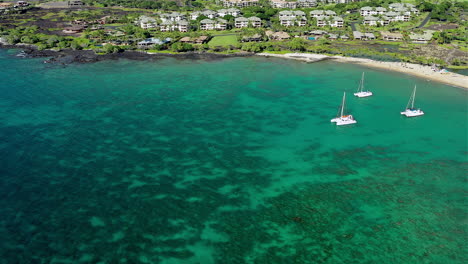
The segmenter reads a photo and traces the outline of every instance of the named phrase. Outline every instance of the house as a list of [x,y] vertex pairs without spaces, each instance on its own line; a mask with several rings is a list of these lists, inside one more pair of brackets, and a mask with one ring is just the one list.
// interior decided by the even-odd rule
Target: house
[[9,9],[13,7],[13,3],[5,3],[1,2],[0,5],[0,10],[4,10]]
[[227,26],[227,21],[219,18],[215,20],[205,19],[200,21],[200,30],[226,30]]
[[218,16],[223,17],[227,15],[232,15],[230,16],[236,17],[240,15],[240,10],[235,8],[230,8],[226,9],[222,9],[218,10]]
[[297,7],[302,8],[309,8],[316,7],[317,5],[317,1],[315,0],[298,0],[297,3]]
[[338,35],[337,34],[333,34],[331,32],[328,36],[328,39],[333,40],[337,40],[338,39]]
[[403,35],[400,33],[393,33],[386,31],[381,31],[380,33],[382,37],[383,40],[392,41],[399,41],[403,40]]
[[241,41],[244,42],[258,42],[263,40],[263,39],[262,35],[258,34],[253,34],[255,35],[248,36],[244,36]]
[[422,33],[423,34],[414,33],[410,33],[409,37],[413,44],[414,43],[425,44],[429,42],[432,38],[433,34],[434,31],[430,30],[427,30]]
[[82,32],[85,28],[84,26],[78,25],[74,25],[70,27],[65,27],[62,31],[63,33],[70,34],[74,34]]
[[84,6],[84,3],[80,0],[71,0],[69,1],[68,2],[68,7],[80,7]]
[[287,33],[283,31],[278,32],[274,32],[270,30],[269,30],[265,32],[265,33],[268,38],[272,40],[285,40],[290,38],[290,35]]
[[173,40],[170,38],[163,39],[155,38],[149,38],[147,39],[146,39],[137,43],[138,48],[143,49],[152,47],[155,45],[162,45],[170,42]]
[[220,0],[220,1],[224,7],[236,7],[241,8],[246,7],[259,5],[259,0]]
[[243,17],[239,17],[235,19],[235,27],[237,28],[241,28],[250,26],[255,27],[259,27],[262,25],[261,20],[260,18],[256,17],[251,17],[247,18]]
[[77,19],[73,21],[72,24],[73,25],[78,25],[82,26],[86,28],[88,26],[88,22],[82,19]]
[[345,41],[349,39],[350,38],[346,35],[341,35],[340,38],[341,40]]
[[192,41],[194,41],[194,44],[203,44],[207,42],[208,42],[209,39],[208,36],[201,36],[197,38],[196,38]]
[[317,37],[320,37],[325,35],[329,33],[327,31],[319,30],[312,30],[314,31],[310,31],[309,34],[310,35]]
[[293,1],[277,0],[270,0],[270,3],[273,8],[288,8],[293,9],[297,8],[297,2]]
[[377,25],[377,21],[380,19],[378,17],[370,16],[366,16],[368,17],[364,17],[363,23],[364,25],[375,26]]
[[204,36],[196,37],[192,38],[187,36],[180,39],[179,42],[193,44],[203,44],[207,42],[208,40],[208,36]]
[[362,33],[358,31],[353,31],[353,35],[354,39],[359,40],[371,40],[375,39],[375,35],[372,33]]
[[113,23],[114,21],[114,19],[110,16],[105,16],[101,18],[96,20],[95,22],[99,24],[104,24]]
[[142,29],[148,29],[157,27],[156,19],[147,16],[141,15],[137,21],[137,22]]
[[16,8],[21,7],[25,7],[29,6],[29,3],[25,1],[19,1],[13,6]]

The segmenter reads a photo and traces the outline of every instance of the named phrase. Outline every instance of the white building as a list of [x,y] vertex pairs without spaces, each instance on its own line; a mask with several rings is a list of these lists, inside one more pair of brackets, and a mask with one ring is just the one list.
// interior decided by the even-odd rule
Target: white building
[[219,17],[223,17],[227,15],[232,15],[230,16],[236,17],[240,15],[240,10],[235,8],[229,8],[227,9],[222,9],[218,10],[218,15]]
[[253,17],[247,18],[243,17],[239,17],[235,19],[235,27],[238,28],[242,28],[251,26],[252,27],[259,27],[263,24],[261,24],[261,19],[257,17]]
[[241,8],[246,7],[259,5],[259,0],[220,0],[224,7],[236,7]]

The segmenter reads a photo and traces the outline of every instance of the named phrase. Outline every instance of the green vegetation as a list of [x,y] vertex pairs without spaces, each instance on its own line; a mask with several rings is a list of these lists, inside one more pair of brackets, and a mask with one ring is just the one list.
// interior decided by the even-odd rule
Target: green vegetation
[[211,47],[218,46],[227,46],[232,45],[234,46],[238,44],[237,36],[235,35],[228,35],[226,36],[216,36],[207,44]]
[[[230,29],[234,24],[234,17],[230,16],[223,17],[228,21],[228,30],[224,31],[204,31],[198,30],[200,20],[207,18],[203,16],[189,22],[189,32],[161,32],[156,29],[142,29],[133,22],[143,14],[154,17],[161,23],[157,13],[172,11],[182,12],[207,8],[215,10],[222,8],[213,1],[178,1],[179,5],[170,0],[84,0],[87,4],[96,6],[90,9],[63,10],[52,12],[47,10],[31,11],[27,14],[14,14],[6,17],[5,24],[0,19],[0,36],[11,44],[22,43],[35,45],[40,49],[89,49],[101,54],[142,49],[137,43],[148,38],[171,39],[170,43],[146,47],[148,52],[167,53],[177,53],[194,51],[230,54],[241,51],[278,53],[297,52],[308,52],[335,55],[352,56],[394,61],[398,60],[426,64],[430,63],[451,64],[461,68],[467,66],[466,58],[459,53],[468,51],[466,28],[467,22],[459,19],[467,5],[468,1],[458,2],[443,0],[438,4],[425,0],[402,0],[416,5],[422,11],[420,15],[407,22],[396,22],[384,27],[362,25],[362,18],[357,11],[364,6],[387,6],[400,0],[375,0],[332,5],[328,4],[313,8],[302,9],[306,14],[315,9],[332,10],[345,18],[346,23],[344,28],[317,27],[315,19],[309,18],[307,26],[301,27],[297,26],[287,27],[280,25],[278,17],[279,10],[271,7],[266,0],[261,0],[261,6],[241,8],[244,17],[256,16],[262,19],[264,27],[258,28]],[[329,35],[311,41],[307,39],[307,32],[318,29],[327,31],[332,34],[353,36],[349,21],[355,21],[357,30],[374,33],[379,39],[381,30],[398,31],[403,34],[403,40],[399,42],[390,42],[381,40],[363,41],[351,39],[347,41],[327,39]],[[439,29],[434,34],[429,48],[421,49],[427,45],[411,44],[408,37],[411,32],[422,33],[423,29],[416,28],[430,12],[433,18],[427,25]],[[63,25],[71,26],[73,21],[85,21],[89,23],[88,28],[78,34],[66,35],[62,33]],[[286,31],[292,38],[284,41],[269,41],[265,30]],[[203,35],[212,39],[207,45],[180,43],[179,40],[184,37],[196,38]],[[103,17],[109,18],[102,25],[97,24],[97,20]],[[46,21],[45,25],[40,25],[39,21]],[[458,25],[447,25],[454,22]]]

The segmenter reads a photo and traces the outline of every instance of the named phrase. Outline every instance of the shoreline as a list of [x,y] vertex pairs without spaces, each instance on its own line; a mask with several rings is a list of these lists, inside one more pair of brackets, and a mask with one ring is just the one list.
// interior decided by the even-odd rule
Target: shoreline
[[0,43],[0,49],[18,49],[23,51],[24,57],[33,58],[50,58],[43,62],[52,63],[67,65],[65,64],[78,63],[90,63],[108,60],[125,59],[143,61],[164,58],[188,59],[197,60],[201,59],[208,60],[214,60],[235,57],[247,57],[255,55],[254,53],[246,52],[231,54],[223,54],[204,52],[165,53],[153,53],[138,51],[134,51],[130,50],[117,53],[101,54],[97,54],[92,50],[76,50],[66,49],[58,51],[46,49],[47,50],[39,50],[33,45],[7,45]]
[[297,60],[308,62],[316,62],[324,60],[332,60],[337,62],[357,64],[371,68],[375,68],[408,74],[414,76],[432,81],[438,82],[465,89],[468,89],[468,76],[463,75],[451,72],[444,73],[434,72],[431,67],[412,63],[394,62],[385,62],[361,58],[337,56],[330,56],[318,54],[298,53],[275,54],[263,53],[258,53],[257,56],[272,57]]
[[100,55],[91,50],[75,50],[67,49],[58,51],[50,50],[39,50],[33,45],[6,45],[0,42],[0,48],[5,49],[22,49],[26,57],[37,58],[52,57],[44,63],[54,63],[64,65],[74,63],[89,63],[107,60],[123,59],[138,60],[140,61],[164,58],[188,59],[197,60],[201,59],[208,60],[215,60],[227,58],[256,56],[271,57],[290,59],[307,62],[317,62],[325,60],[330,60],[338,62],[357,64],[363,66],[408,74],[417,77],[465,89],[468,89],[468,76],[450,72],[443,73],[435,72],[428,66],[410,63],[396,62],[386,62],[369,59],[352,57],[335,56],[307,53],[288,53],[284,54],[262,53],[255,53],[247,52],[228,54],[223,54],[204,52],[189,52],[173,54],[171,53],[152,53],[137,51],[127,51]]

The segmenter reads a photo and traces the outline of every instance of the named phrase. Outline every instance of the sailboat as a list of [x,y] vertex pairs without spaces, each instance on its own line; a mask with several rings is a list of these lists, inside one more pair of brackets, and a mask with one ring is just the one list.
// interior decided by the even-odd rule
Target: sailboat
[[357,122],[353,117],[352,115],[344,115],[344,114],[346,94],[344,91],[344,93],[341,106],[340,108],[339,115],[335,118],[331,119],[331,122],[335,122],[338,125],[346,125],[358,123]]
[[361,80],[359,85],[358,90],[354,95],[358,97],[366,97],[371,96],[374,94],[368,90],[366,91],[364,91],[364,71],[362,74]]
[[401,112],[401,114],[406,116],[408,117],[412,117],[424,115],[424,113],[422,110],[414,108],[414,104],[416,92],[416,84],[413,91],[413,92],[411,95],[407,105],[405,111]]

